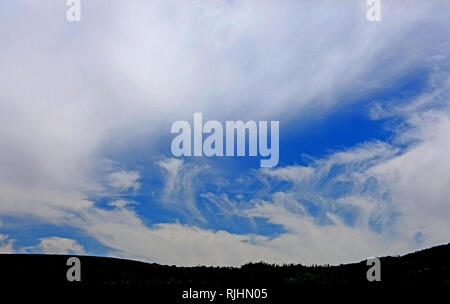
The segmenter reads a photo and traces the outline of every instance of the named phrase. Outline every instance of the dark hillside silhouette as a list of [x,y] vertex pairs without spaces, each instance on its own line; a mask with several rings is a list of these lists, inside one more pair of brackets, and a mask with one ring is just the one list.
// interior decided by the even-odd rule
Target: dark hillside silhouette
[[[381,257],[381,282],[367,282],[366,273],[369,268],[364,260],[358,263],[335,266],[316,266],[288,265],[280,266],[263,263],[250,263],[239,268],[225,267],[181,267],[161,265],[114,258],[78,256],[81,262],[81,282],[67,282],[66,273],[70,267],[65,264],[70,256],[56,255],[0,254],[0,283],[3,288],[8,286],[21,287],[30,286],[76,288],[92,287],[109,288],[142,288],[156,295],[182,303],[181,293],[187,289],[208,290],[215,289],[224,294],[227,288],[267,288],[269,296],[265,301],[261,300],[255,303],[269,302],[276,298],[296,295],[319,290],[363,290],[372,289],[377,291],[393,288],[407,288],[413,292],[415,286],[443,287],[450,290],[450,243],[399,257]],[[214,301],[218,303],[233,302],[222,298]]]

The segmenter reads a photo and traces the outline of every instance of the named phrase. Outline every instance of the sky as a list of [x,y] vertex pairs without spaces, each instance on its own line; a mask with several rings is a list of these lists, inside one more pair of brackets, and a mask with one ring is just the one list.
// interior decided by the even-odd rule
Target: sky
[[[402,254],[450,242],[450,38],[450,3],[445,0],[381,1],[381,21],[368,22],[366,1],[276,1],[234,0],[158,1],[81,0],[81,22],[68,22],[66,0],[1,0],[0,5],[0,253],[51,253],[111,256],[164,264],[237,266],[252,261],[265,261],[270,263],[335,264],[354,262],[373,256]],[[204,121],[279,121],[279,164],[272,168],[261,168],[259,157],[173,157],[170,147],[175,134],[170,133],[172,123],[179,120],[193,122],[194,113],[202,113]]]

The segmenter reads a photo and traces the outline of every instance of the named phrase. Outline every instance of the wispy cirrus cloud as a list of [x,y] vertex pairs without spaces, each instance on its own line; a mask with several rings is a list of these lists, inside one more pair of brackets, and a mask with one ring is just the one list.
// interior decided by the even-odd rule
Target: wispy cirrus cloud
[[108,180],[108,185],[120,191],[122,191],[133,190],[134,192],[138,191],[141,185],[138,180],[139,180],[140,176],[139,172],[135,171],[117,171],[115,172],[109,173],[107,178]]

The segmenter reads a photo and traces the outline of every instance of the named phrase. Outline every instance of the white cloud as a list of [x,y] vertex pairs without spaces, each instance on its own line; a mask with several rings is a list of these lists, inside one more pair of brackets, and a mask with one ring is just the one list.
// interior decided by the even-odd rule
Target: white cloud
[[290,262],[307,264],[320,263],[330,263],[335,264],[360,260],[372,255],[385,255],[394,253],[404,253],[411,249],[411,244],[407,241],[394,241],[367,228],[356,229],[345,225],[331,215],[335,223],[334,225],[322,226],[316,224],[311,216],[297,215],[279,206],[274,208],[268,203],[263,203],[249,213],[253,216],[263,216],[278,224],[285,226],[289,231],[273,238],[252,234],[237,234],[224,231],[215,231],[176,223],[168,224],[158,224],[151,227],[145,226],[137,214],[130,210],[123,209],[110,211],[97,209],[89,210],[77,225],[83,227],[87,233],[112,249],[111,255],[167,264],[188,265],[241,265],[249,261],[263,261],[278,263],[286,263]]
[[450,153],[450,141],[448,135],[450,131],[450,120],[448,114],[440,113],[426,113],[419,118],[415,116],[414,121],[416,128],[410,136],[419,137],[418,142],[405,153],[373,168],[367,173],[377,177],[384,187],[389,190],[396,205],[402,212],[403,217],[399,224],[403,226],[405,233],[411,234],[420,232],[425,234],[426,245],[447,242],[450,237],[450,225],[448,220],[450,215],[450,204],[448,199],[450,195],[450,161],[448,157]]
[[167,196],[176,191],[180,191],[180,189],[177,190],[176,188],[180,188],[177,184],[177,179],[181,168],[182,168],[184,161],[180,159],[171,158],[171,159],[162,160],[158,162],[157,161],[158,167],[159,166],[167,171],[166,183],[164,192],[165,192]]
[[121,200],[115,200],[111,202],[107,205],[117,208],[125,208],[131,204],[129,201]]
[[14,244],[15,240],[11,239],[9,239],[8,235],[0,234],[0,253],[14,253]]
[[138,181],[140,177],[140,175],[138,171],[117,171],[119,172],[114,172],[109,174],[108,177],[108,185],[120,191],[133,190],[136,192],[140,188],[141,184]]
[[49,254],[67,254],[71,253],[78,254],[84,254],[85,252],[84,248],[76,241],[71,239],[58,237],[47,237],[40,239],[39,243],[36,247],[36,249],[44,253]]
[[39,252],[37,253],[56,254],[84,254],[85,252],[84,248],[76,241],[71,239],[58,237],[51,237],[41,238],[38,244],[34,246],[27,246],[29,247],[19,246],[20,247],[15,246],[16,240],[11,238],[7,235],[3,234],[0,234],[0,253],[6,253],[10,254],[15,253],[31,253]]
[[162,197],[162,201],[171,208],[176,208],[184,212],[186,212],[192,217],[197,220],[204,221],[206,220],[200,212],[197,206],[195,197],[196,185],[196,179],[199,174],[208,169],[207,165],[199,163],[193,164],[186,164],[183,160],[174,158],[173,158],[163,160],[156,162],[159,167],[163,168],[166,174],[165,183]]
[[[187,265],[240,265],[249,261],[264,261],[280,263],[294,262],[307,264],[318,263],[338,263],[362,259],[374,253],[381,254],[390,254],[394,248],[396,252],[406,252],[407,245],[400,243],[388,244],[386,239],[372,231],[352,229],[338,222],[333,226],[321,227],[314,223],[312,218],[297,216],[284,210],[285,218],[289,222],[294,223],[297,230],[272,238],[251,234],[236,234],[223,231],[214,231],[191,226],[174,223],[170,224],[158,224],[151,227],[144,225],[139,217],[134,211],[124,208],[109,210],[94,208],[88,210],[79,217],[72,221],[72,225],[83,228],[87,233],[111,249],[110,255],[168,264]],[[66,248],[77,249],[76,245],[63,244],[59,246],[50,242],[46,252],[55,252],[58,248],[62,249]],[[269,208],[271,204],[266,204],[262,208]],[[355,250],[349,251],[349,246]]]

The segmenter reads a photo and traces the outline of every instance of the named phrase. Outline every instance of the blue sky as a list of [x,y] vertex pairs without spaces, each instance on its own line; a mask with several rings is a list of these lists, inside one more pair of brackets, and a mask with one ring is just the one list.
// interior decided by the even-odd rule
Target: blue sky
[[[449,241],[450,138],[449,95],[450,5],[445,1],[382,1],[382,22],[367,22],[365,1],[350,1],[338,4],[334,1],[199,1],[181,4],[175,1],[108,1],[82,1],[82,22],[66,22],[66,6],[49,0],[31,1],[3,1],[0,5],[0,42],[0,82],[0,252],[73,253],[112,256],[177,265],[236,265],[259,260],[278,263],[337,264],[361,260],[370,256],[404,253]],[[194,111],[203,113],[204,120],[280,121],[280,160],[276,168],[260,168],[259,157],[173,157],[170,151],[172,122],[182,119],[192,123]]]

